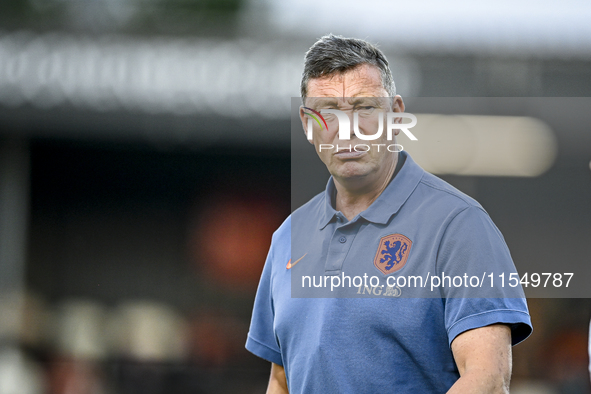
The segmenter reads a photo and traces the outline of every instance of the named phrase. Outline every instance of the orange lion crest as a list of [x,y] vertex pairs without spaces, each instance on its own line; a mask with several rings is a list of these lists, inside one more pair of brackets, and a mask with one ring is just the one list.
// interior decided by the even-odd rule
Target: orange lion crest
[[406,263],[412,244],[412,240],[401,234],[393,234],[382,237],[374,260],[374,265],[386,276],[403,268]]

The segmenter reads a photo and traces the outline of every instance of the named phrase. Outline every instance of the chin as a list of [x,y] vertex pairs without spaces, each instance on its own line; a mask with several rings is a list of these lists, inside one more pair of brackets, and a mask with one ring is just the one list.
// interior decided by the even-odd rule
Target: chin
[[331,172],[333,176],[345,179],[349,179],[364,178],[372,172],[371,169],[366,166],[355,163],[345,163],[344,165],[340,166],[333,172]]

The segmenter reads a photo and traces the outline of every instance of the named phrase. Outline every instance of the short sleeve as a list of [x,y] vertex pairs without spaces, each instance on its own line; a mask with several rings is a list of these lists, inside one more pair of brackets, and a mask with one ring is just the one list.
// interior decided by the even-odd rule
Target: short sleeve
[[279,365],[283,365],[279,347],[275,338],[274,329],[274,309],[271,288],[273,252],[273,245],[271,245],[260,280],[254,304],[250,327],[246,343],[246,349],[259,357]]
[[511,328],[513,346],[525,339],[533,332],[527,305],[510,252],[500,232],[485,211],[480,206],[470,206],[459,213],[453,218],[446,228],[439,247],[437,262],[437,271],[443,282],[450,285],[442,286],[445,309],[445,323],[448,333],[449,345],[460,334],[468,330],[499,323],[506,324]]

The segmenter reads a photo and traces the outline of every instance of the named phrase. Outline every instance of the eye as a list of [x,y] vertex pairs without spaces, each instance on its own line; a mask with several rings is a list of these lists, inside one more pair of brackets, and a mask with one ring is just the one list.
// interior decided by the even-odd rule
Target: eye
[[331,121],[335,119],[336,119],[336,115],[332,114],[324,114],[322,115],[327,122]]
[[375,107],[373,106],[361,106],[356,109],[360,116],[364,117],[372,115],[375,109]]
[[336,119],[337,119],[337,115],[333,114],[322,113],[322,110],[337,110],[339,109],[334,106],[325,106],[327,107],[322,107],[316,110],[322,115],[326,122],[330,122]]

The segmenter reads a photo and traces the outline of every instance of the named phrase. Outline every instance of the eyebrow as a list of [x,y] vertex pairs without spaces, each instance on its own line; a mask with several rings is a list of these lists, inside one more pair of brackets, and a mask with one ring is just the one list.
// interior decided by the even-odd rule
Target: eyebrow
[[[357,105],[369,102],[378,107],[382,107],[382,99],[384,98],[378,97],[354,97],[350,104]],[[338,106],[338,102],[339,98],[320,98],[314,101],[314,105],[315,103],[315,108],[326,106]]]
[[322,98],[314,101],[314,107],[316,108],[324,106],[338,106],[337,102],[337,98]]
[[351,104],[356,105],[362,104],[367,102],[368,101],[372,104],[378,107],[382,107],[382,103],[381,98],[373,97],[358,97],[354,99],[356,100],[352,100]]

